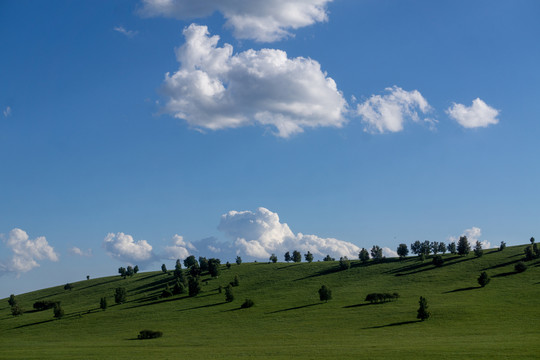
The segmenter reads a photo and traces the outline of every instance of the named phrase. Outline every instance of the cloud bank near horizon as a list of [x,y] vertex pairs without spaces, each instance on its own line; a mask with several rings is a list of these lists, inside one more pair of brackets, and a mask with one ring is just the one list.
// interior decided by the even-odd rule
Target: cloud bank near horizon
[[221,13],[226,20],[225,27],[232,29],[235,37],[239,39],[250,39],[260,42],[271,42],[294,36],[291,31],[317,23],[327,21],[328,17],[326,5],[334,0],[207,0],[203,1],[181,0],[142,0],[142,6],[138,13],[144,17],[154,17],[158,16],[169,17],[185,20],[206,18],[216,12]]
[[183,119],[195,128],[213,130],[256,125],[270,126],[275,128],[277,136],[285,138],[304,131],[305,128],[326,127],[342,127],[347,121],[344,115],[347,111],[347,104],[333,79],[327,76],[317,61],[307,58],[288,58],[286,52],[274,49],[248,50],[234,55],[232,46],[228,44],[218,47],[219,35],[210,36],[207,26],[192,24],[182,31],[186,42],[175,51],[180,67],[174,74],[166,73],[162,91],[168,99],[164,111],[179,119]]

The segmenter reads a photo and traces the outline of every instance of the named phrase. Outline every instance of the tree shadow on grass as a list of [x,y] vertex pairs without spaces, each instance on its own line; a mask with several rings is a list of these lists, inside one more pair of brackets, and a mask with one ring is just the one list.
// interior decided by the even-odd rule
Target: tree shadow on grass
[[514,260],[499,264],[495,265],[482,269],[482,271],[483,271],[500,268],[503,267],[510,265],[515,264],[521,260],[519,259],[515,259],[517,260]]
[[465,291],[473,290],[475,289],[479,289],[482,287],[480,286],[472,286],[474,287],[461,288],[448,291],[444,292],[443,293],[443,294],[450,293]]
[[316,303],[305,305],[294,307],[278,310],[271,312],[267,313],[269,314],[272,314],[289,311],[301,309],[319,305],[323,304],[322,303],[321,301],[320,303]]
[[26,324],[15,327],[15,329],[23,328],[32,326],[37,325],[38,325],[51,322],[56,320],[58,319],[48,319],[50,320],[46,320],[38,322]]
[[492,276],[493,278],[500,277],[504,277],[512,275],[515,275],[519,273],[515,271],[510,271],[512,272],[508,272],[497,274]]
[[346,271],[340,268],[339,265],[338,266],[323,270],[313,274],[300,278],[293,280],[294,281],[299,281],[308,279],[321,276],[327,275],[338,272],[342,271]]
[[186,311],[199,309],[212,307],[222,305],[228,303],[225,301],[223,302],[222,302],[211,304],[204,305],[193,307],[192,308],[177,310],[180,312]]
[[292,264],[284,266],[283,266],[276,268],[277,270],[286,269],[293,267],[299,266],[302,264],[300,263],[292,263]]
[[366,306],[370,306],[382,304],[384,303],[374,303],[366,302],[368,303],[363,303],[351,305],[343,306],[343,308],[353,308]]
[[421,320],[410,320],[412,321],[407,321],[392,323],[384,325],[369,327],[363,329],[372,329],[383,328],[388,327],[399,326],[421,322]]
[[[455,256],[448,259],[445,259],[443,265],[439,267],[433,265],[432,261],[428,261],[419,265],[415,267],[411,267],[410,269],[398,269],[392,272],[399,272],[394,275],[397,276],[402,276],[411,275],[423,272],[454,265],[467,261],[470,261],[476,259],[476,257],[469,257]],[[458,260],[451,262],[450,261],[455,259],[459,259]],[[401,272],[399,271],[410,271],[408,272]],[[415,269],[416,268],[419,270],[411,271]]]

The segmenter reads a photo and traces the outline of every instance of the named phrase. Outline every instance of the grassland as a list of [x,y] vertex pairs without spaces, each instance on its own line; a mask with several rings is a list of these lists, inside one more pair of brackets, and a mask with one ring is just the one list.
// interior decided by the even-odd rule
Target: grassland
[[[436,269],[428,259],[423,263],[414,257],[401,261],[390,259],[383,263],[362,265],[355,260],[351,269],[338,271],[338,262],[290,263],[246,263],[223,269],[221,276],[215,280],[203,275],[202,293],[192,298],[182,295],[164,299],[157,299],[166,283],[174,277],[158,272],[140,273],[126,280],[118,276],[76,282],[72,291],[65,290],[63,285],[16,296],[26,311],[22,316],[13,317],[6,299],[0,300],[0,359],[251,359],[261,358],[284,359],[296,358],[369,359],[538,359],[540,355],[539,334],[540,264],[538,260],[527,263],[529,269],[522,273],[514,273],[514,264],[523,258],[523,246],[507,248],[503,251],[487,250],[482,258],[445,255],[445,266]],[[54,320],[52,310],[32,313],[32,304],[38,300],[60,300],[65,311],[64,319]],[[363,301],[369,292],[397,292],[402,296],[398,301],[372,305]],[[224,293],[218,293],[217,288],[230,282],[236,274],[240,279],[240,286],[234,288],[235,301],[226,303]],[[420,322],[415,319],[420,295],[427,298],[432,316],[428,321]],[[114,306],[113,290],[121,285],[128,290],[128,303]],[[138,332],[143,329],[160,330],[164,335],[160,339],[136,340]],[[333,299],[327,303],[320,303],[317,291],[323,283],[333,291]],[[493,280],[484,289],[475,282],[481,271],[487,271]],[[239,309],[245,297],[253,299],[256,305],[248,309]],[[101,296],[107,296],[109,307],[105,312],[98,308]]]

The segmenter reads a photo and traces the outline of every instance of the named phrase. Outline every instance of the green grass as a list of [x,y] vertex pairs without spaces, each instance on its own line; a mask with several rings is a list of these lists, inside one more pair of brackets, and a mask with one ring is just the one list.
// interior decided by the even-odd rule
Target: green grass
[[[202,294],[192,298],[182,295],[166,299],[157,299],[168,280],[173,278],[160,272],[140,273],[126,280],[118,276],[76,282],[72,291],[63,290],[63,285],[16,296],[19,302],[27,312],[17,318],[12,316],[6,299],[0,300],[0,359],[180,359],[299,358],[408,359],[531,359],[540,357],[539,338],[540,261],[527,262],[529,268],[523,273],[514,273],[514,264],[523,258],[523,246],[506,248],[503,252],[489,250],[480,258],[445,255],[445,266],[436,269],[428,259],[423,264],[415,258],[363,265],[354,260],[351,270],[338,271],[338,262],[287,264],[246,263],[223,270],[218,280],[203,276]],[[43,299],[61,300],[66,316],[59,320],[54,320],[52,310],[31,312],[33,302]],[[382,304],[368,305],[363,299],[370,292],[397,292],[402,296],[399,300]],[[218,294],[217,287],[231,282],[236,274],[240,277],[240,286],[234,288],[235,301],[225,303],[225,293]],[[420,295],[427,298],[433,318],[423,322],[415,320]],[[128,303],[114,306],[113,292],[119,285],[128,289]],[[144,329],[163,331],[163,337],[150,340],[136,340],[139,331]],[[320,303],[317,291],[323,283],[332,290],[333,299],[326,303]],[[493,279],[485,288],[479,288],[476,279],[484,269]],[[107,296],[109,307],[105,312],[98,309],[101,296]],[[248,309],[239,309],[246,298],[254,300],[255,306]]]

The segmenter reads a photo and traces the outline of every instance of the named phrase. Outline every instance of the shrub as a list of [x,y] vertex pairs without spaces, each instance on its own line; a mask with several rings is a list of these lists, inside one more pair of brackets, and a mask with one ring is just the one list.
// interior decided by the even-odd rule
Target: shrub
[[427,300],[423,297],[420,297],[419,302],[419,307],[417,311],[417,318],[421,320],[422,321],[427,320],[431,315],[431,314],[428,310]]
[[328,255],[322,260],[325,261],[334,261],[336,260],[329,255]]
[[376,303],[381,303],[398,299],[401,296],[396,292],[392,294],[388,293],[371,293],[366,296],[365,301],[368,301],[373,304]]
[[162,298],[167,298],[173,296],[173,294],[172,290],[171,290],[169,285],[167,284],[165,288],[162,292],[160,296]]
[[62,318],[64,315],[64,311],[60,304],[60,302],[57,302],[53,310],[54,317],[58,319]]
[[528,261],[535,259],[536,255],[535,254],[532,246],[530,245],[526,247],[524,251],[525,255],[525,260]]
[[227,261],[226,265],[227,269],[230,269],[231,267],[231,265],[229,261]]
[[232,302],[234,299],[234,295],[232,291],[232,287],[231,286],[227,286],[225,289],[225,298],[226,302]]
[[37,311],[41,311],[50,309],[54,307],[58,302],[59,301],[54,301],[46,300],[44,301],[38,301],[33,304],[33,308]]
[[23,314],[23,310],[21,306],[16,303],[15,304],[11,306],[11,312],[13,316],[18,316]]
[[351,266],[351,264],[348,258],[345,256],[346,257],[341,257],[339,262],[339,266],[341,270],[346,270],[350,268]]
[[433,259],[432,261],[435,266],[440,267],[444,264],[444,261],[441,255],[436,255]]
[[125,288],[123,287],[119,287],[115,289],[115,295],[114,293],[115,302],[116,304],[120,304],[126,302],[127,296],[127,292]]
[[517,263],[514,268],[515,268],[515,271],[519,273],[523,272],[528,269],[527,268],[526,264],[520,261],[520,262]]
[[138,339],[152,339],[162,337],[163,333],[161,331],[143,330],[139,332]]
[[221,271],[221,267],[220,260],[218,259],[211,258],[208,262],[208,268],[209,272],[212,277],[217,277],[220,275]]
[[242,305],[241,304],[241,308],[249,308],[253,306],[254,306],[254,302],[250,299],[246,299]]
[[71,290],[73,289],[73,285],[69,283],[68,283],[64,286],[64,290]]
[[330,289],[325,285],[322,285],[320,289],[318,291],[320,299],[320,301],[324,301],[327,302],[332,299],[332,293]]
[[231,283],[230,281],[230,285],[234,286],[236,286],[234,287],[239,286],[239,280],[238,275],[235,275],[234,279]]
[[489,275],[485,272],[486,271],[482,272],[477,280],[480,286],[483,287],[487,285],[490,281]]
[[178,279],[173,289],[173,294],[176,295],[182,294],[185,293],[185,288],[182,282],[181,283]]
[[107,301],[106,297],[101,297],[100,302],[100,307],[104,312],[107,308]]

